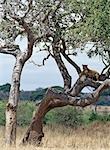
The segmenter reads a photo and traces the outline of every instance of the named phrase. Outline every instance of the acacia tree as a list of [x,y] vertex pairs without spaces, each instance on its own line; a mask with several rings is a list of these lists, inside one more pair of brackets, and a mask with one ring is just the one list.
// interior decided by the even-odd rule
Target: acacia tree
[[[50,13],[52,12],[54,13],[59,7],[61,3],[60,1],[53,1],[49,4],[50,0],[40,1],[33,0],[25,1],[20,1],[22,0],[16,1],[11,0],[7,1],[4,0],[0,2],[0,17],[1,15],[0,22],[1,22],[0,29],[1,33],[0,34],[0,53],[13,55],[15,57],[16,61],[13,70],[11,86],[9,98],[9,100],[6,107],[6,132],[5,136],[7,145],[8,144],[14,144],[16,141],[16,125],[17,117],[16,119],[17,111],[17,107],[19,99],[20,80],[22,71],[25,63],[31,56],[33,51],[33,47],[37,45],[38,42],[42,42],[42,38],[45,39],[45,38],[50,36],[51,32],[50,30],[47,30],[47,26],[46,26],[45,25],[45,21]],[[27,49],[25,50],[21,50],[15,41],[20,38],[21,38],[24,37],[27,39]]]
[[[80,1],[70,0],[66,1],[56,0],[58,1],[51,0],[47,0],[35,1],[37,0],[21,1],[22,0],[17,1],[9,0],[8,2],[4,1],[1,4],[2,8],[1,12],[2,18],[0,29],[1,29],[1,42],[0,53],[10,54],[16,57],[16,63],[13,70],[12,81],[9,99],[6,110],[6,143],[10,144],[15,143],[16,131],[16,113],[19,96],[20,78],[23,67],[26,61],[31,57],[33,50],[33,46],[36,46],[38,42],[44,43],[44,48],[48,53],[48,57],[44,58],[43,65],[45,60],[52,56],[57,64],[64,81],[64,93],[57,93],[50,89],[49,89],[39,107],[38,111],[36,112],[28,129],[22,140],[22,143],[32,142],[33,143],[39,143],[44,135],[43,130],[42,120],[46,113],[53,108],[60,107],[68,105],[77,106],[81,106],[83,107],[91,104],[98,100],[98,98],[102,90],[110,86],[109,80],[103,81],[105,82],[101,84],[85,76],[79,78],[73,86],[71,84],[72,77],[70,75],[62,58],[63,57],[75,68],[78,74],[80,74],[81,70],[77,63],[72,60],[68,55],[77,55],[77,49],[89,41],[94,42],[92,35],[88,33],[84,38],[85,32],[86,20],[89,21],[89,16],[93,11],[88,6],[89,1]],[[27,51],[21,51],[18,46],[14,44],[15,39],[20,35],[27,37]],[[89,86],[96,88],[96,90],[91,94],[86,95],[82,98],[79,94],[84,87]],[[94,44],[99,43],[97,39]]]
[[[15,144],[16,140],[17,111],[17,107],[19,99],[20,81],[21,75],[24,65],[29,58],[31,57],[33,50],[34,45],[36,45],[41,39],[43,35],[42,36],[42,31],[39,27],[42,16],[45,20],[46,15],[45,14],[45,9],[48,9],[43,7],[42,8],[44,9],[39,9],[40,4],[41,5],[45,5],[41,2],[39,2],[31,0],[24,2],[26,1],[12,1],[14,0],[5,1],[3,0],[3,2],[0,2],[0,11],[1,19],[0,32],[1,30],[0,37],[0,53],[7,54],[9,54],[15,57],[16,61],[13,70],[11,85],[10,93],[8,102],[6,106],[6,135],[5,133],[6,144]],[[15,44],[16,39],[21,37],[25,37],[27,40],[27,49],[22,51],[21,50],[18,45]]]
[[[80,77],[80,75],[76,82],[72,87],[71,82],[72,78],[70,75],[62,58],[63,57],[75,68],[78,74],[82,73],[81,72],[81,69],[76,62],[75,62],[68,56],[72,53],[74,56],[77,52],[75,48],[82,47],[84,50],[86,43],[91,42],[92,47],[87,54],[90,56],[94,54],[97,55],[102,56],[102,61],[108,63],[108,59],[105,58],[109,57],[109,49],[105,49],[107,50],[106,57],[105,56],[103,57],[102,53],[105,53],[104,49],[106,45],[105,41],[108,40],[108,35],[106,35],[106,39],[105,38],[100,41],[100,38],[104,36],[102,35],[101,35],[97,38],[99,32],[101,33],[99,28],[97,28],[97,33],[96,33],[92,35],[93,34],[89,32],[89,27],[92,31],[94,27],[94,26],[89,25],[88,23],[91,18],[91,13],[95,14],[93,13],[98,10],[94,8],[97,6],[95,4],[93,8],[93,1],[89,5],[88,1],[79,1],[71,3],[70,2],[67,6],[68,1],[67,3],[63,1],[64,2],[60,2],[55,12],[49,12],[48,17],[44,19],[45,27],[48,30],[52,29],[51,30],[46,38],[43,39],[44,43],[44,50],[47,46],[48,56],[48,57],[44,59],[43,64],[44,66],[44,61],[49,58],[49,55],[53,57],[58,67],[63,79],[64,85],[64,91],[60,93],[56,92],[51,89],[48,89],[48,90],[33,118],[31,123],[29,127],[22,140],[22,144],[29,143],[40,144],[41,140],[44,135],[43,130],[43,118],[47,112],[56,107],[61,107],[69,105],[73,106],[77,106],[84,107],[98,101],[100,95],[103,90],[110,87],[110,79],[104,80],[109,77],[109,69],[110,65],[105,64],[105,68],[101,71],[103,72],[108,66],[108,70],[106,75],[102,74],[100,76],[100,81],[105,80],[102,84],[91,79],[84,75]],[[88,87],[87,86],[93,87],[95,90],[90,94],[85,94],[81,97],[80,93],[84,87]],[[99,1],[101,2],[97,5],[102,5],[103,1]],[[97,20],[95,21],[96,17],[93,17],[94,22],[98,21]],[[87,34],[84,39],[84,37],[85,33]],[[88,28],[88,32],[85,32],[87,30]],[[107,5],[107,3],[103,4]],[[86,25],[86,29],[84,28]],[[72,50],[71,52],[71,48],[72,46]],[[99,9],[100,11],[100,6]]]
[[[13,70],[11,85],[11,86],[8,103],[7,102],[6,109],[6,135],[5,133],[6,144],[15,144],[16,140],[16,130],[17,116],[16,118],[17,112],[17,108],[19,97],[20,80],[23,67],[26,61],[31,57],[33,49],[33,46],[36,39],[28,24],[25,20],[24,17],[27,13],[27,11],[25,12],[23,17],[21,17],[18,15],[16,14],[19,12],[15,12],[18,10],[15,10],[14,6],[10,7],[12,2],[10,0],[8,4],[8,2],[4,2],[2,6],[5,7],[3,15],[3,19],[1,23],[1,40],[0,53],[13,55],[14,56],[16,60]],[[19,46],[14,44],[16,37],[22,33],[25,33],[28,42],[27,43],[27,50],[23,52],[20,50]],[[27,7],[31,7],[31,5],[32,1],[30,1],[27,6]],[[4,44],[2,43],[3,41],[4,39]],[[14,11],[9,11],[12,10]]]

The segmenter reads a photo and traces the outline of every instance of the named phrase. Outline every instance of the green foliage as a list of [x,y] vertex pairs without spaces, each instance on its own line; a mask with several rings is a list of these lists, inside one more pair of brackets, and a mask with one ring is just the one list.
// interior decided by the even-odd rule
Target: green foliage
[[110,121],[110,114],[106,114],[106,113],[102,115],[97,113],[98,112],[91,112],[90,116],[89,117],[90,122],[97,121],[102,121],[103,122]]
[[[21,102],[18,107],[18,110],[17,115],[18,117],[17,118],[18,122],[17,120],[18,125],[23,126],[29,125],[30,121],[31,121],[33,112],[35,109],[35,104],[32,102]],[[6,101],[0,101],[0,125],[5,125],[5,115]]]
[[104,90],[101,94],[101,96],[106,96],[110,95],[110,89],[108,89]]
[[[34,91],[25,91],[21,90],[20,93],[20,100],[29,100],[33,101],[42,100],[48,88],[38,88]],[[1,85],[0,88],[0,98],[1,100],[6,99],[8,99],[10,88],[11,86],[8,82],[7,84]],[[53,86],[52,89],[56,90],[58,92],[62,92],[63,90],[63,88],[59,86]]]
[[48,124],[53,124],[53,123],[57,124],[61,124],[67,126],[76,127],[82,124],[83,120],[82,118],[82,114],[81,110],[77,110],[76,108],[70,107],[65,107],[63,108],[57,108],[53,110],[52,110],[46,114],[45,119],[44,117],[44,122]]
[[32,118],[33,113],[35,110],[35,103],[31,102],[21,102],[19,105],[18,110],[17,116],[18,115],[17,121],[18,125],[23,126],[29,125],[30,122]]
[[8,83],[5,84],[0,86],[0,91],[7,92],[11,91],[10,90],[11,85]]
[[93,110],[91,114],[90,112],[89,120],[92,121],[94,121],[98,119],[99,119],[99,115],[95,112]]
[[39,87],[36,91],[32,91],[32,95],[31,95],[30,99],[34,101],[38,100],[42,100],[47,90],[47,87],[46,89],[40,88]]
[[[93,111],[87,110],[86,111],[84,110],[77,109],[73,107],[67,106],[69,107],[56,108],[48,112],[44,118],[43,122],[45,123],[43,124],[60,124],[66,126],[74,127],[76,128],[81,125],[84,125],[89,124],[95,121],[101,122],[105,122],[110,121],[110,114],[109,114],[106,112],[102,113],[104,114],[97,113]],[[30,124],[33,114],[34,110],[35,112],[36,107],[34,102],[28,101],[29,102],[23,101],[25,102],[20,102],[19,107],[18,105],[17,118],[17,124],[20,126],[26,126]],[[0,125],[5,125],[5,115],[6,101],[0,101]]]
[[78,35],[78,37],[82,38],[82,40],[86,39],[88,42],[91,38],[93,42],[94,41],[103,41],[107,43],[105,44],[110,44],[109,40],[110,36],[110,25],[109,27],[110,21],[110,1],[108,0],[81,0],[73,1],[69,0],[71,5],[71,7],[75,8],[75,12],[81,15],[82,13],[82,20],[77,23],[75,28],[73,28],[73,30],[76,36]]
[[88,35],[90,35],[90,36],[98,39],[99,41],[100,39],[104,41],[108,40],[108,39],[110,36],[110,25],[109,27],[110,21],[110,1],[108,0],[90,0],[87,6],[86,7],[88,8],[86,8],[88,12],[87,13],[88,18],[87,16],[86,20],[85,27],[87,30],[86,30]]
[[6,105],[6,101],[0,101],[0,125],[5,125],[5,111]]

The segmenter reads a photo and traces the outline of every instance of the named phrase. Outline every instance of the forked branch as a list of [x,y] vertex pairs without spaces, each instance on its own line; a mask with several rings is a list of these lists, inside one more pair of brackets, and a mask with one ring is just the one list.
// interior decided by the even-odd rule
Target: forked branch
[[66,54],[66,44],[64,39],[62,39],[62,43],[63,49],[61,49],[61,52],[64,57],[76,70],[79,75],[81,72],[81,70],[79,66]]
[[97,102],[100,95],[103,90],[110,87],[110,80],[108,79],[109,80],[105,80],[93,93],[89,94],[88,95],[84,97],[80,97],[76,96],[75,97],[64,93],[57,93],[51,89],[48,89],[48,90],[38,109],[35,114],[29,127],[27,131],[22,140],[22,144],[30,143],[33,144],[40,144],[41,141],[43,136],[44,136],[43,129],[43,118],[47,112],[56,107],[61,107],[69,105],[73,106],[77,106],[84,107],[91,104]]

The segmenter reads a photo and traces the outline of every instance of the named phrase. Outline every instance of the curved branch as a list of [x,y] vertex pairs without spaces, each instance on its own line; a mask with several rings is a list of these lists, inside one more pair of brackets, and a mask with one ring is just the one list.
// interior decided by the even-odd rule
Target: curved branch
[[19,18],[16,16],[11,16],[11,18],[15,20],[21,25],[22,25],[25,30],[25,31],[27,34],[28,44],[27,53],[26,53],[24,61],[26,62],[31,56],[33,51],[33,47],[35,40],[36,40],[34,35],[27,23],[25,22],[23,18]]
[[21,18],[24,19],[26,17],[30,10],[32,6],[33,0],[29,0],[28,4],[28,8],[23,17]]
[[62,40],[62,44],[63,48],[61,51],[61,52],[64,57],[76,70],[79,75],[81,73],[81,69],[80,68],[69,56],[65,53],[66,49],[66,44],[64,39],[60,39]]
[[77,106],[84,107],[91,104],[96,102],[98,99],[100,95],[103,90],[110,87],[110,80],[105,80],[94,92],[88,95],[84,98],[85,97],[73,97],[63,93],[57,93],[51,89],[48,89],[48,90],[44,98],[35,114],[29,127],[27,131],[22,140],[22,144],[25,144],[29,142],[29,143],[34,144],[40,144],[42,139],[43,136],[44,138],[43,127],[43,118],[47,112],[56,107],[61,107],[69,105],[73,106]]
[[29,61],[31,63],[35,65],[36,66],[41,67],[45,65],[45,62],[48,58],[49,60],[50,54],[48,54],[47,57],[44,58],[42,62],[42,64],[36,64],[33,60]]
[[82,78],[78,78],[78,79],[71,89],[68,91],[67,92],[69,95],[74,96],[78,96],[78,95],[82,90],[84,87],[89,86],[95,88],[95,89],[99,87],[101,83],[99,82],[97,82],[91,79],[84,76],[80,77]]
[[78,74],[82,73],[81,72],[81,70],[79,66],[64,52],[62,52],[62,54],[67,61],[75,68]]
[[53,50],[53,56],[59,69],[61,74],[63,78],[64,84],[64,91],[68,91],[71,87],[71,76],[70,76],[68,71],[63,61],[59,52],[58,51],[58,40],[57,42],[55,38],[55,41],[54,41],[52,46]]
[[106,69],[108,72],[107,67],[109,69],[110,64],[109,64],[105,66],[101,72],[102,75]]

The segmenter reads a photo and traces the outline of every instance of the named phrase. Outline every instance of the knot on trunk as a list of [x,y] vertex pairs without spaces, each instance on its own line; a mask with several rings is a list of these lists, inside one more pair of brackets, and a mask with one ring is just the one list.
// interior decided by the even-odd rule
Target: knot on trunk
[[14,104],[8,103],[6,105],[7,110],[10,111],[8,110],[16,111],[16,106],[12,105]]

